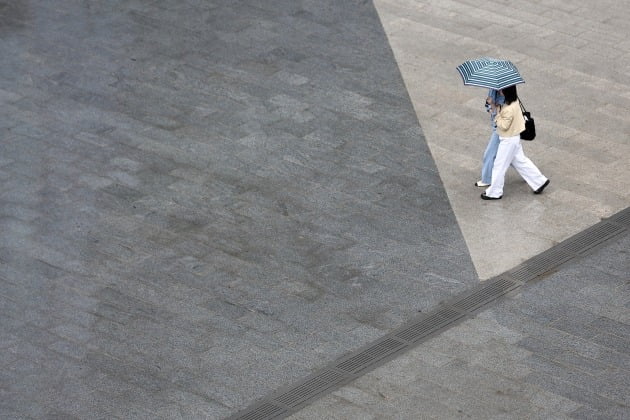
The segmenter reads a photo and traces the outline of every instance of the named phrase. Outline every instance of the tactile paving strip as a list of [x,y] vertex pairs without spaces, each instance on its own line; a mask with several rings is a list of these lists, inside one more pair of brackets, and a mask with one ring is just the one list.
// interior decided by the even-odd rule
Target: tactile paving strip
[[470,317],[512,291],[517,290],[529,281],[539,279],[556,270],[563,264],[592,250],[609,240],[630,229],[630,208],[628,208],[579,233],[548,250],[526,261],[513,269],[455,297],[432,311],[419,317],[372,343],[365,346],[353,353],[337,360],[314,374],[258,402],[229,418],[233,420],[267,420],[284,418],[296,412],[302,407],[319,398],[324,394],[337,389],[369,371],[374,369],[432,336]]

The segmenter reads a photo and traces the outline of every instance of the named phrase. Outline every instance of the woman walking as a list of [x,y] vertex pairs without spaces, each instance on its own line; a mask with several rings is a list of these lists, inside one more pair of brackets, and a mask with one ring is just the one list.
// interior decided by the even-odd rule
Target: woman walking
[[491,179],[493,166],[499,143],[499,137],[496,130],[495,118],[500,105],[504,104],[504,98],[500,91],[493,89],[489,89],[485,105],[486,109],[490,114],[490,120],[492,132],[483,156],[483,161],[481,175],[481,179],[475,183],[475,186],[480,187],[487,187],[491,185]]
[[512,85],[501,90],[506,104],[501,106],[495,120],[499,137],[499,145],[493,166],[491,184],[480,197],[485,200],[496,200],[502,198],[506,172],[511,164],[519,174],[528,184],[536,194],[541,194],[550,182],[524,153],[520,139],[520,134],[525,128],[525,124],[517,94],[516,86]]

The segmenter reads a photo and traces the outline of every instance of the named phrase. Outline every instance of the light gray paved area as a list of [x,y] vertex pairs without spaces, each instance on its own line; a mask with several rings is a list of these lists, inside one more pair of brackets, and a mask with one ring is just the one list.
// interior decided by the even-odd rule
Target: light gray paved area
[[[503,272],[574,234],[627,207],[630,200],[628,157],[630,153],[630,87],[625,74],[630,65],[628,1],[604,0],[489,2],[474,0],[423,1],[418,0],[374,0],[449,198],[479,275],[482,281]],[[489,120],[482,106],[486,93],[483,89],[463,85],[455,67],[466,59],[481,56],[508,58],[515,62],[527,82],[518,86],[519,94],[537,122],[537,139],[524,145],[527,154],[552,181],[543,196],[532,199],[531,191],[514,170],[507,173],[504,200],[479,204],[479,188],[472,187],[480,175],[480,161],[489,136]],[[493,232],[493,240],[488,240],[488,232]]]
[[[427,143],[396,60],[374,5],[361,1],[192,1],[44,2],[0,2],[0,367],[0,418],[224,418],[286,384],[384,334],[415,315],[476,284],[479,279],[454,211]],[[615,242],[530,289],[296,414],[305,418],[505,418],[523,418],[520,413],[579,418],[624,418],[628,392],[628,240]],[[434,38],[415,37],[430,56]],[[599,215],[608,215],[624,201],[614,195],[614,204]],[[626,93],[601,108],[625,104]],[[550,11],[571,8],[569,3],[555,2]],[[627,137],[616,138],[605,141],[627,146]],[[591,200],[608,204],[606,193]],[[624,19],[610,18],[623,29]],[[604,77],[599,87],[611,87]],[[544,204],[532,209],[544,214]]]

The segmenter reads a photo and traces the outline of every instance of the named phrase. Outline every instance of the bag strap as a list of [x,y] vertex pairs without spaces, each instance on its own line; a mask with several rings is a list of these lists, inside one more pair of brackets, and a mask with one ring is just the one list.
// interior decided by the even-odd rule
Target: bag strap
[[521,109],[523,113],[527,112],[521,100],[520,101],[520,97],[517,97],[518,101],[519,99],[519,104]]

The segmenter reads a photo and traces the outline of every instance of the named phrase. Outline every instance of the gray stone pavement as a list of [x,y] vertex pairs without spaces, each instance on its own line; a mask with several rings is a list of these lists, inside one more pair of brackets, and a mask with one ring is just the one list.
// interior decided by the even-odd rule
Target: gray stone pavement
[[630,237],[627,233],[580,260],[573,261],[543,280],[527,286],[474,317],[427,341],[405,354],[317,401],[289,418],[296,420],[332,419],[628,419],[630,415],[630,264]]
[[0,90],[2,105],[0,254],[1,374],[0,417],[49,418],[222,418],[330,360],[384,334],[416,313],[478,282],[474,268],[374,7],[361,1],[167,1],[2,3],[2,52]]
[[[454,193],[446,191],[418,117],[375,6],[365,1],[77,1],[0,3],[0,275],[0,418],[224,418],[345,353],[378,338],[415,315],[479,283],[469,237],[464,238],[452,207]],[[622,418],[627,401],[628,245],[626,238],[609,245],[507,301],[296,414],[312,418],[444,418],[488,418],[488,413],[517,418],[528,412],[578,418]],[[617,140],[623,158],[628,136]],[[614,79],[627,99],[627,83]],[[431,53],[429,40],[417,39]]]

